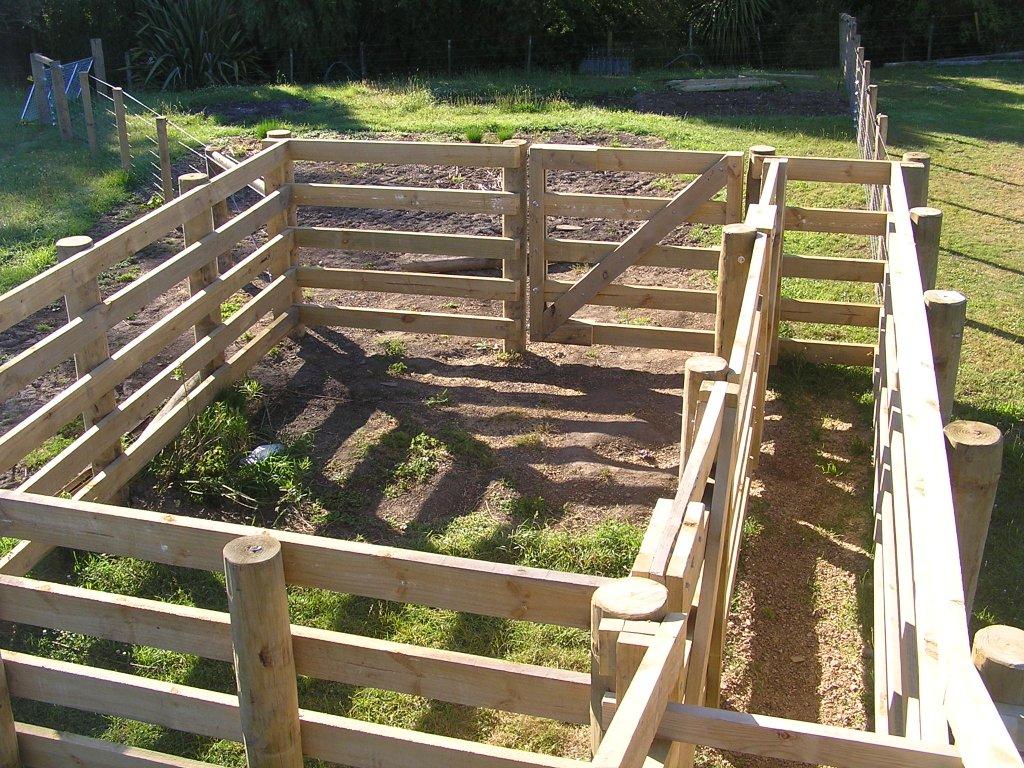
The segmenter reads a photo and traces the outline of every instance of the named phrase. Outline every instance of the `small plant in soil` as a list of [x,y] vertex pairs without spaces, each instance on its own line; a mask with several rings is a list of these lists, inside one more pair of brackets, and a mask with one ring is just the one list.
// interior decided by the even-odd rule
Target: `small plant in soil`
[[395,358],[404,357],[407,351],[405,342],[399,339],[387,339],[378,343],[385,357]]
[[511,352],[501,351],[496,355],[497,362],[504,365],[511,366],[520,365],[523,361],[523,357],[521,353],[517,352]]
[[479,143],[483,140],[485,133],[483,128],[477,126],[473,126],[465,129],[465,136],[468,142],[473,143]]
[[510,140],[514,137],[515,133],[514,129],[510,128],[499,128],[496,132],[496,137],[499,142],[504,142]]
[[242,295],[234,295],[226,300],[221,306],[221,318],[225,321],[241,309],[246,302],[247,298]]
[[429,407],[434,408],[446,406],[451,404],[451,398],[447,389],[445,389],[438,393],[431,395],[424,399],[424,404]]
[[299,503],[308,496],[306,477],[311,469],[311,438],[305,436],[283,443],[283,449],[266,457],[250,460],[250,452],[259,445],[273,441],[273,435],[260,433],[251,423],[263,412],[263,393],[258,381],[246,380],[232,388],[221,398],[198,414],[175,441],[151,462],[149,470],[159,481],[183,491],[200,503],[215,504],[225,499],[251,509],[267,507],[279,510]]
[[538,451],[543,449],[545,445],[544,437],[539,433],[535,431],[518,436],[513,439],[513,446],[520,448]]
[[387,372],[389,376],[398,377],[405,375],[409,370],[407,364],[402,361],[397,361],[388,365]]
[[438,470],[442,461],[449,455],[443,443],[433,436],[422,432],[411,439],[404,461],[395,467],[390,481],[384,490],[384,495],[389,498],[394,498],[403,494],[412,488],[428,481]]

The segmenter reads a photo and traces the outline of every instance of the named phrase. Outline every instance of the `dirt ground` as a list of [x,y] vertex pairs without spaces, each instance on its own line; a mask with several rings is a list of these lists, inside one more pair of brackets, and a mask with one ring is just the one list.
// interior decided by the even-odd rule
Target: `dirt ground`
[[[264,361],[252,372],[267,392],[265,416],[272,431],[281,436],[313,435],[314,492],[333,513],[326,520],[301,506],[275,524],[297,530],[401,545],[409,525],[436,527],[486,505],[501,484],[544,499],[554,514],[547,522],[579,532],[601,519],[618,518],[644,525],[657,498],[672,495],[678,471],[679,410],[685,353],[533,343],[522,359],[505,360],[496,341],[404,335],[406,373],[390,376],[381,343],[400,335],[359,330],[314,328],[297,340],[285,341],[274,359]],[[868,387],[863,376],[819,372],[812,367],[787,362],[774,376],[762,451],[730,621],[723,703],[727,708],[855,727],[867,726],[866,659],[870,653],[861,633],[858,596],[870,564],[865,545],[869,534],[870,432],[858,395]],[[448,435],[460,448],[431,480],[396,498],[388,498],[374,482],[365,446],[377,436],[394,431]],[[297,180],[498,189],[498,171],[394,166],[300,164]],[[497,217],[413,212],[311,209],[300,211],[300,224],[501,234]],[[342,305],[483,314],[501,312],[494,302],[310,290],[306,300]],[[552,182],[558,190],[665,195],[686,182],[640,174],[559,174]],[[1,406],[0,417],[6,427],[55,394],[75,375],[68,362]],[[180,242],[169,236],[108,273],[102,283],[107,295],[172,254]],[[709,328],[711,316],[594,307],[587,315],[612,321]],[[10,356],[63,322],[62,308],[54,305],[0,336],[0,350]],[[391,270],[408,259],[402,254],[304,251],[304,263]],[[150,509],[233,517],[231,509],[202,510],[142,479],[133,486],[133,503]],[[183,299],[181,286],[111,331],[111,347],[117,349]],[[708,274],[634,266],[622,282],[711,288]],[[555,220],[558,237],[619,239],[631,230],[629,223]],[[188,346],[182,337],[118,390],[122,398]],[[544,140],[653,145],[634,137],[550,135]],[[103,221],[93,236],[103,236],[139,213],[129,207]],[[0,479],[4,488],[16,485],[28,472],[21,466]],[[689,243],[695,234],[683,226],[667,241]],[[747,766],[778,764],[737,757],[727,764]],[[251,237],[235,253],[251,252],[257,241]],[[705,753],[705,765],[721,764],[713,754]]]

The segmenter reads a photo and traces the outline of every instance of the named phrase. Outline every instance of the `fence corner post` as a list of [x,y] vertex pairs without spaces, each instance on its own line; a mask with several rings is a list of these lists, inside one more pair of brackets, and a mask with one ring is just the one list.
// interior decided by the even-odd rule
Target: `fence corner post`
[[667,613],[668,591],[665,585],[650,579],[639,577],[625,577],[601,586],[593,593],[591,601],[591,750],[596,753],[604,734],[603,719],[603,700],[606,694],[615,690],[615,651],[623,620],[649,620],[663,618]]
[[[294,181],[294,164],[289,155],[278,169],[265,177],[265,192],[269,195],[273,189],[277,189],[284,185],[292,185]],[[293,237],[289,248],[280,259],[276,259],[272,262],[270,270],[272,275],[277,276],[283,274],[289,269],[298,268],[300,263],[300,249]],[[268,234],[278,234],[288,228],[297,227],[297,206],[290,201],[284,214],[271,220],[268,224]],[[276,142],[285,142],[293,137],[292,131],[287,129],[275,129],[268,132],[263,144],[264,148]],[[299,305],[303,303],[303,292],[296,278],[290,300],[292,305]],[[305,326],[299,322],[290,334],[294,338],[301,338],[306,330]]]
[[223,554],[243,743],[249,768],[303,768],[296,675],[281,546],[277,540],[266,535],[235,538],[224,547]]
[[736,333],[739,316],[753,249],[758,232],[753,226],[743,223],[736,223],[723,226],[718,268],[715,328],[715,354],[728,360]]
[[502,190],[518,195],[516,213],[502,215],[502,236],[514,240],[512,257],[502,260],[502,277],[515,282],[516,299],[503,302],[503,317],[513,320],[504,340],[503,347],[505,353],[522,353],[526,351],[526,250],[525,237],[527,221],[527,196],[526,169],[529,142],[522,139],[512,139],[502,142],[516,150],[516,165],[502,168]]
[[975,594],[1002,465],[1003,441],[1001,431],[996,426],[974,421],[954,421],[944,426],[947,456],[960,553],[966,612],[970,615]]

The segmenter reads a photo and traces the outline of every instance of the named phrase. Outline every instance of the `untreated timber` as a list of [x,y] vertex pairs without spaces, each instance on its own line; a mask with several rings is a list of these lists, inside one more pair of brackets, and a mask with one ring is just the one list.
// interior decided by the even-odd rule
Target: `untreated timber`
[[[473,613],[584,628],[590,626],[589,607],[591,593],[609,579],[427,553],[278,531],[274,533],[283,545],[287,582],[387,600],[415,603]],[[96,552],[130,556],[161,563],[215,571],[220,569],[222,548],[230,539],[261,532],[259,528],[2,490],[0,494],[0,534]]]

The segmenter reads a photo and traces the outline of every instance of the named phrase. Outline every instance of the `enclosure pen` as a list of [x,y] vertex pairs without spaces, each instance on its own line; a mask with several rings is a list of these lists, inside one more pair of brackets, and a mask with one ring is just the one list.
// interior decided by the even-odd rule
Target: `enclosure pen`
[[[6,399],[73,357],[77,380],[0,436],[0,470],[9,470],[69,422],[83,417],[84,432],[14,490],[0,491],[0,535],[22,541],[0,564],[0,620],[175,651],[235,664],[238,696],[11,651],[0,652],[0,753],[4,767],[110,766],[200,768],[204,763],[13,721],[10,696],[129,719],[244,745],[248,766],[300,767],[306,757],[363,768],[391,765],[412,768],[627,768],[692,766],[695,745],[841,768],[876,766],[1021,766],[1021,760],[971,660],[953,498],[939,403],[950,369],[934,362],[910,189],[924,166],[881,160],[785,157],[755,146],[744,173],[744,154],[567,146],[299,139],[278,132],[260,152],[215,176],[183,175],[178,197],[97,242],[75,237],[59,243],[60,263],[0,297],[0,331],[63,299],[69,321],[0,366],[0,394]],[[322,325],[498,339],[517,353],[531,340],[567,344],[608,344],[687,351],[680,437],[680,473],[675,496],[657,502],[629,577],[614,579],[504,564],[154,512],[125,506],[128,483],[202,410],[289,336]],[[876,369],[875,732],[720,709],[723,650],[751,484],[760,456],[768,372],[779,353]],[[590,674],[290,624],[286,587],[299,586],[494,617],[577,628],[591,632]],[[299,675],[590,726],[592,760],[568,759],[303,710],[296,695]],[[229,611],[219,612],[39,580],[26,576],[55,546],[226,574]],[[448,165],[500,169],[501,189],[443,189],[295,181],[304,162]],[[300,225],[308,206],[482,213],[500,220],[500,236]],[[303,262],[308,248],[481,257],[501,262],[501,278],[316,267]],[[664,173],[690,178],[672,198],[556,192],[562,171]],[[494,315],[476,315],[340,305],[307,299],[306,289],[462,297],[495,302]],[[680,310],[713,316],[713,327],[630,327],[573,317],[593,304]],[[877,210],[806,208],[787,202],[788,181],[872,186],[880,203]],[[181,227],[184,248],[104,299],[96,281],[103,271]],[[877,260],[786,253],[786,230],[860,235],[879,242]],[[783,276],[881,285],[881,305],[791,299],[780,295]],[[615,281],[634,263],[717,272],[715,292],[633,285]],[[564,216],[645,221],[623,241],[570,240],[551,235],[548,218]],[[117,350],[108,346],[107,331],[181,283],[189,297]],[[879,329],[877,344],[779,338],[781,320]],[[664,245],[666,234],[687,221],[723,227],[718,247]],[[189,347],[120,398],[117,388],[185,333]],[[222,201],[247,186],[260,191],[251,205],[229,218]],[[574,283],[550,276],[550,263],[591,264]],[[246,302],[225,317],[220,306],[244,288]],[[223,273],[217,258],[236,252]]]

